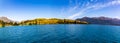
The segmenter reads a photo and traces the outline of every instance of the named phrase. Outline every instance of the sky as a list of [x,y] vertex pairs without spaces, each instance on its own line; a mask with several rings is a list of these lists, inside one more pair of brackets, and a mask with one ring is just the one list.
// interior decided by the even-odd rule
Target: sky
[[0,0],[0,16],[8,17],[9,18],[13,20],[19,21],[31,19],[40,18],[60,18],[73,19],[85,17],[85,16],[90,17],[98,17],[102,16],[114,18],[120,18],[120,0]]

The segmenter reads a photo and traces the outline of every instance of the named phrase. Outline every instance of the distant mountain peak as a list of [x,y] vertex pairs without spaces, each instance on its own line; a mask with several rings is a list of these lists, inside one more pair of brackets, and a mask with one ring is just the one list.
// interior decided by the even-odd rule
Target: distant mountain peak
[[0,16],[0,20],[1,20],[8,23],[11,22],[15,22],[11,20],[6,17],[2,16],[1,18]]

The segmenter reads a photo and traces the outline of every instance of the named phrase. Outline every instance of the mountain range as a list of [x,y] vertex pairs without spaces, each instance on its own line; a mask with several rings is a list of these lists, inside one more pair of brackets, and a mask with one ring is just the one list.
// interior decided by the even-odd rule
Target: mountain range
[[[80,21],[81,23],[87,22],[88,24],[100,24],[100,25],[120,25],[120,19],[117,19],[117,18],[110,18],[110,17],[83,17],[83,18],[77,18],[76,21]],[[18,24],[19,23],[6,17],[0,17],[0,21],[2,21],[5,22],[7,25],[11,25],[12,24],[12,25],[17,23]],[[31,21],[35,21],[35,20],[31,20]],[[28,21],[27,19],[26,21]],[[21,21],[20,23],[22,23]],[[29,23],[29,22],[26,22]],[[48,20],[46,22],[48,21]],[[59,19],[58,20],[59,20]],[[29,21],[30,21],[30,20]]]
[[75,20],[84,21],[85,21],[89,23],[90,24],[95,24],[108,25],[120,25],[120,19],[115,18],[103,17],[84,17],[82,18],[78,18]]
[[16,22],[12,20],[7,18],[8,17],[0,17],[0,20],[7,23],[14,22]]

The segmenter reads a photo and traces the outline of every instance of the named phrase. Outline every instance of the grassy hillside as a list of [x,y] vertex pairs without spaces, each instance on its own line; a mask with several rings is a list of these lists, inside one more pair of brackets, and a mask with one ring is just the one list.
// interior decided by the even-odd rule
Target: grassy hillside
[[1,20],[0,21],[0,27],[10,26],[14,26],[25,25],[35,25],[48,24],[88,24],[88,23],[84,21],[85,22],[75,20],[67,19],[62,19],[52,18],[48,19],[44,18],[36,18],[38,19],[28,20],[27,20],[19,22],[5,22]]

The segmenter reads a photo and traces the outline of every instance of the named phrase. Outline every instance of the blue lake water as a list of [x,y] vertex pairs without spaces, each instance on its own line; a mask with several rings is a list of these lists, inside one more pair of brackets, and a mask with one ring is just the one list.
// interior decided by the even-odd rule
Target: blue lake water
[[10,27],[0,28],[0,43],[120,43],[120,26],[116,26],[104,25],[88,25],[72,24],[58,24],[56,25],[40,25],[24,26],[16,26]]

